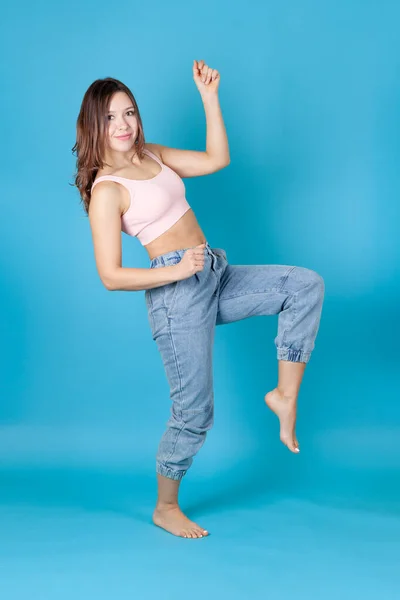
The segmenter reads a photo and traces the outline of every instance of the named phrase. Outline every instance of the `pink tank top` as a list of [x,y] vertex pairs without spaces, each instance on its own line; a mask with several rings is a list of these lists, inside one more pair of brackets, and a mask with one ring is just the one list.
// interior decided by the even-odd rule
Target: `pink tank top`
[[175,223],[191,208],[185,197],[185,186],[180,176],[165,164],[153,153],[146,149],[143,151],[161,165],[161,171],[154,178],[143,180],[134,180],[118,176],[108,175],[102,176],[95,180],[91,189],[99,182],[107,180],[116,181],[128,189],[130,196],[130,205],[128,209],[121,217],[121,228],[126,234],[137,237],[143,246],[148,244],[170,228]]

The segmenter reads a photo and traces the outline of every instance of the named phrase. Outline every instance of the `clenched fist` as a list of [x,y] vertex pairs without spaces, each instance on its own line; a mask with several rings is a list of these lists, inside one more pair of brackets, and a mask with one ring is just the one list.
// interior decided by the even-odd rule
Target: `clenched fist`
[[220,75],[218,71],[210,67],[202,60],[198,61],[194,60],[193,67],[193,77],[196,85],[199,91],[202,95],[207,94],[215,94],[217,93],[220,80]]
[[203,270],[204,266],[204,256],[205,242],[195,247],[186,250],[182,257],[181,261],[174,266],[175,272],[175,276],[177,281],[189,278],[197,272]]

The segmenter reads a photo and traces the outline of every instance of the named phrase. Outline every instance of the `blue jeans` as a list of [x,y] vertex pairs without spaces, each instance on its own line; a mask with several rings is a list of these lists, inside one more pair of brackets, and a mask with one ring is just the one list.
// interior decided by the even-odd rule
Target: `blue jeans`
[[[254,316],[278,314],[278,332],[275,341],[278,360],[308,363],[319,327],[324,295],[324,280],[316,272],[303,267],[280,265],[232,265],[228,263],[225,250],[217,248],[212,248],[206,242],[204,268],[189,278],[147,290],[145,296],[152,336],[159,349],[170,388],[171,410],[166,430],[161,439],[156,459],[156,472],[174,480],[181,479],[193,462],[193,458],[205,441],[206,433],[213,426],[214,403],[212,358],[215,326],[230,323]],[[155,257],[150,264],[150,269],[177,264],[187,249],[180,249]]]

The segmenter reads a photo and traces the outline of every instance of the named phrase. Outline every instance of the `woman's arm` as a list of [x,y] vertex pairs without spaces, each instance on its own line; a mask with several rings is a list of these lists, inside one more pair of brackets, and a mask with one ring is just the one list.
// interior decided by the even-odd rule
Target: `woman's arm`
[[176,281],[177,275],[176,265],[161,267],[156,269],[144,268],[128,268],[122,267],[121,227],[121,214],[122,194],[118,184],[106,181],[98,184],[93,191],[89,208],[89,217],[92,234],[97,271],[104,286],[111,291],[118,290],[137,291],[155,288]]
[[230,164],[229,146],[218,95],[218,89],[220,78],[218,71],[211,69],[202,61],[194,61],[193,70],[193,77],[202,99],[206,118],[206,151],[181,150],[156,144],[146,144],[149,150],[155,152],[163,162],[182,177],[192,177],[210,174],[223,168]]

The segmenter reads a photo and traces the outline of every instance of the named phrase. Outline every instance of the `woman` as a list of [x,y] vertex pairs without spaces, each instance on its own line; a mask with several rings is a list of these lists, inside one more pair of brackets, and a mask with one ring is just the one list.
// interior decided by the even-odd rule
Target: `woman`
[[[300,452],[295,430],[297,398],[305,367],[310,358],[319,326],[324,294],[324,282],[320,275],[307,268],[283,265],[229,265],[224,249],[211,248],[185,197],[185,187],[181,178],[205,175],[226,167],[230,161],[227,138],[218,98],[220,74],[202,61],[193,61],[193,76],[204,105],[207,128],[206,151],[181,150],[145,142],[142,123],[136,101],[129,89],[119,81],[111,78],[96,80],[88,89],[83,100],[77,124],[77,141],[72,151],[77,151],[77,172],[75,180],[90,221],[97,269],[104,286],[110,290],[144,290],[151,330],[161,355],[170,387],[171,413],[157,453],[158,500],[153,516],[154,523],[178,537],[196,538],[208,535],[207,531],[186,517],[178,506],[178,491],[180,482],[205,440],[206,434],[213,424],[214,405],[212,363],[212,352],[215,326],[257,315],[278,315],[278,334],[275,340],[278,362],[278,385],[265,395],[265,402],[280,420],[280,440],[294,453]],[[136,236],[149,253],[150,269],[121,267],[121,229],[129,235]]]

